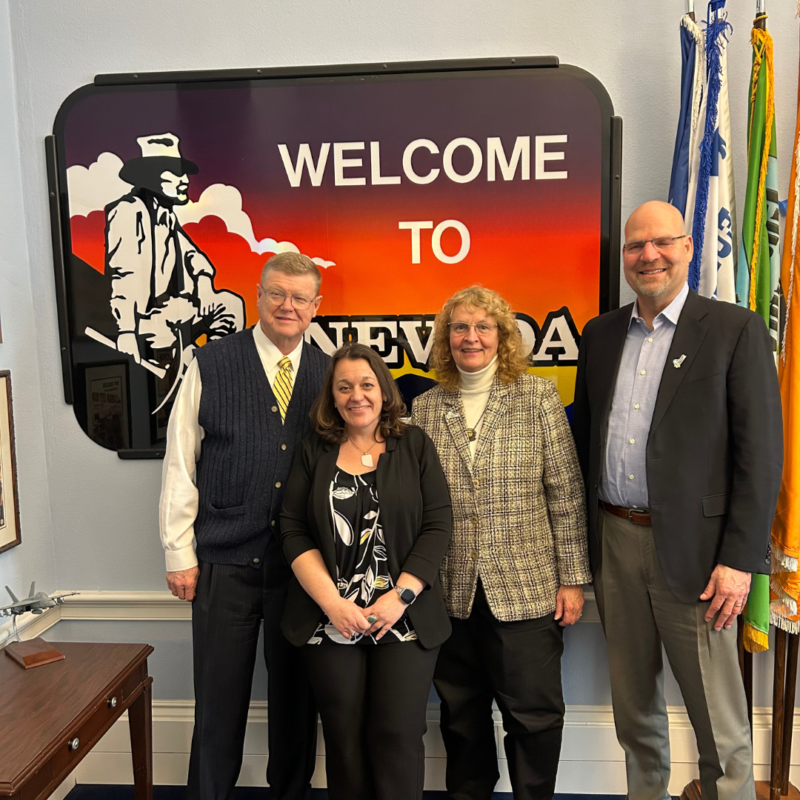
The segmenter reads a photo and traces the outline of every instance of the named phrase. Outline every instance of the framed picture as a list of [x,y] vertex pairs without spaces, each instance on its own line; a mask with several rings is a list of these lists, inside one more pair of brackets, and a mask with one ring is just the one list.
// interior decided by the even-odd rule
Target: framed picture
[[[595,77],[553,57],[372,64],[239,71],[96,76],[95,84],[78,89],[61,104],[47,147],[64,391],[79,420],[92,413],[83,404],[80,369],[114,359],[128,362],[131,438],[125,458],[162,454],[169,413],[195,349],[258,323],[257,286],[263,265],[274,252],[302,252],[324,272],[321,309],[306,332],[307,343],[330,354],[348,340],[371,346],[384,359],[407,403],[436,382],[429,359],[437,310],[453,292],[477,282],[497,291],[513,306],[533,373],[554,382],[568,412],[573,400],[580,333],[588,319],[611,308],[618,295],[621,126],[606,90]],[[93,439],[114,450],[121,438]]]
[[10,372],[0,370],[0,553],[21,543],[14,437],[12,400]]
[[85,367],[85,378],[87,409],[87,434],[94,441],[104,447],[115,450],[130,448],[130,428],[128,382],[128,366],[125,361]]

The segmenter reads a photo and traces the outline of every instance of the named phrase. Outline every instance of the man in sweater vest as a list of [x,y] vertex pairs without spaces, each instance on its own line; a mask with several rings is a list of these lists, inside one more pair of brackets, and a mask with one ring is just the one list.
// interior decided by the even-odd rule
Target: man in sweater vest
[[187,371],[170,418],[160,506],[160,532],[166,554],[167,582],[174,595],[192,603],[195,715],[188,783],[190,800],[229,800],[239,776],[260,626],[264,624],[264,655],[268,673],[268,781],[272,800],[300,800],[306,794],[316,761],[316,714],[299,651],[286,641],[279,628],[291,571],[283,558],[278,525],[283,492],[296,446],[310,429],[309,411],[323,383],[329,358],[302,338],[319,306],[320,271],[308,257],[288,252],[268,259],[256,292],[260,324],[200,347]]

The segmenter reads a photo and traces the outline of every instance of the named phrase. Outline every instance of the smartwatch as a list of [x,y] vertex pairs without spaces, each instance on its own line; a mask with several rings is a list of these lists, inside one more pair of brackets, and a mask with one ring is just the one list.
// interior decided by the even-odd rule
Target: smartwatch
[[399,586],[395,586],[395,590],[398,594],[402,602],[406,604],[407,606],[412,604],[416,598],[417,595],[415,593],[412,589],[404,587],[397,585]]

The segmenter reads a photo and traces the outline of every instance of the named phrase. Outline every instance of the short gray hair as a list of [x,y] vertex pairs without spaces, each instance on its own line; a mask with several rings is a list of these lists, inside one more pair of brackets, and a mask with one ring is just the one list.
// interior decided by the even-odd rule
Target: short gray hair
[[295,276],[309,275],[314,278],[317,293],[320,287],[322,277],[318,266],[308,257],[298,253],[286,252],[277,254],[269,258],[262,269],[261,278],[262,287],[268,272],[276,271]]

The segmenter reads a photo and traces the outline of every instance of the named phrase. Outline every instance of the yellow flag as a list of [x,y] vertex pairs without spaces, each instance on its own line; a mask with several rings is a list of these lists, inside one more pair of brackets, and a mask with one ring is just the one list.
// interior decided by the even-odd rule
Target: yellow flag
[[770,621],[775,625],[794,634],[800,632],[800,616],[797,611],[800,598],[800,576],[798,572],[798,558],[800,552],[800,174],[798,167],[800,160],[800,91],[798,97],[798,115],[792,164],[781,268],[781,288],[786,306],[786,319],[781,345],[778,368],[783,414],[784,442],[784,462],[782,482],[772,533],[772,575],[770,585]]

